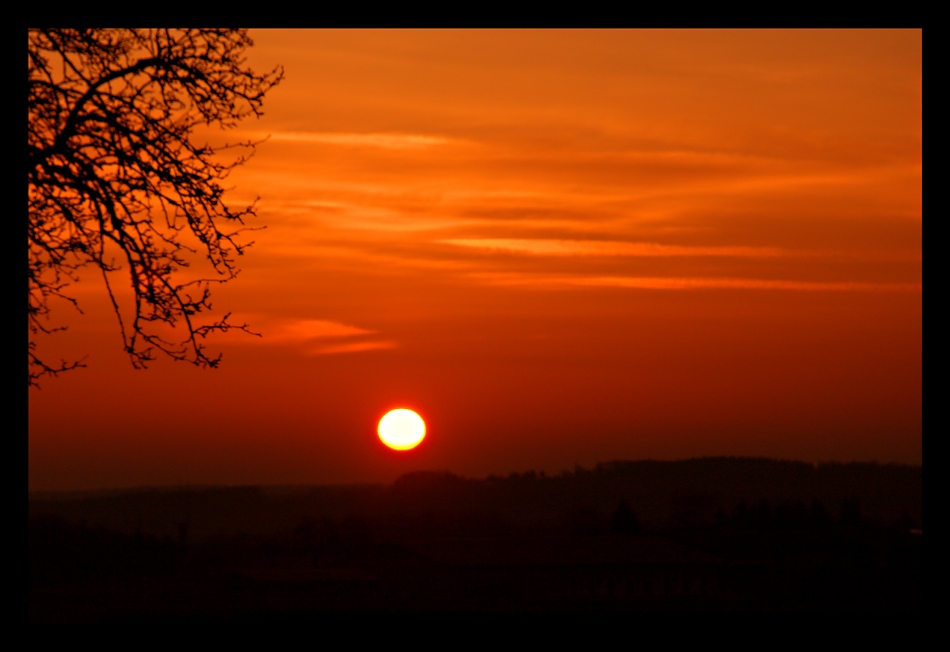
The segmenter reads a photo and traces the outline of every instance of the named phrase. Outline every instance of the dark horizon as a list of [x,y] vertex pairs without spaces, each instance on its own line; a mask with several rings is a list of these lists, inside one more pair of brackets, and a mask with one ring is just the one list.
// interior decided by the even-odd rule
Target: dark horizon
[[676,459],[647,458],[598,462],[590,467],[576,464],[571,469],[565,468],[555,473],[550,473],[532,468],[504,473],[491,473],[481,476],[472,476],[456,473],[448,469],[416,469],[408,471],[389,481],[377,481],[326,483],[263,483],[217,484],[184,483],[160,485],[154,484],[75,489],[28,489],[29,497],[44,495],[54,496],[111,494],[142,491],[165,491],[242,488],[281,489],[304,489],[314,487],[345,487],[390,486],[409,474],[447,474],[463,480],[482,481],[498,477],[502,478],[533,473],[542,478],[556,478],[582,471],[594,471],[601,467],[617,464],[673,464],[703,461],[725,461],[744,460],[793,465],[804,465],[812,468],[848,466],[859,467],[889,467],[922,469],[922,464],[872,460],[829,460],[817,462],[769,457],[754,457],[731,455],[709,455]]
[[338,613],[755,613],[876,612],[910,615],[922,607],[922,469],[902,465],[832,464],[821,467],[763,459],[737,458],[668,462],[612,462],[551,477],[529,472],[475,480],[437,472],[412,472],[391,485],[300,487],[272,490],[262,487],[156,488],[30,499],[31,619],[35,622],[91,622],[211,620],[298,621]]

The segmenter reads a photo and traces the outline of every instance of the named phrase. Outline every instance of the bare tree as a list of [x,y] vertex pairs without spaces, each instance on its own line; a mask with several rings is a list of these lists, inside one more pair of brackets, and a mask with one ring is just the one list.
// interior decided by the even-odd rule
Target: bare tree
[[[242,238],[245,217],[254,214],[254,204],[236,210],[224,203],[222,181],[253,152],[254,141],[217,146],[196,143],[195,129],[204,125],[229,129],[250,115],[260,116],[264,95],[284,77],[280,67],[259,75],[246,65],[245,50],[253,44],[245,30],[219,29],[172,30],[168,29],[37,29],[29,31],[28,138],[29,217],[29,385],[36,385],[39,379],[83,365],[81,360],[50,362],[38,356],[37,337],[65,328],[50,324],[51,301],[63,300],[80,309],[69,289],[81,267],[98,268],[118,319],[124,348],[136,368],[143,368],[159,352],[201,366],[216,367],[221,357],[208,355],[202,342],[211,332],[248,328],[223,318],[202,322],[198,316],[210,309],[210,283],[231,280],[239,272],[234,261],[251,243]],[[197,259],[211,262],[210,278],[187,278],[181,270]],[[118,273],[131,285],[130,299],[115,283]]]

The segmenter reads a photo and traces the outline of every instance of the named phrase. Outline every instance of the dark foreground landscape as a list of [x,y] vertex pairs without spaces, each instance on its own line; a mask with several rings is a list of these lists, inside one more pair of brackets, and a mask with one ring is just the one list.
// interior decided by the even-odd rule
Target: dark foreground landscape
[[532,472],[475,480],[430,471],[408,474],[391,485],[296,487],[191,487],[134,489],[108,492],[31,494],[29,504],[29,610],[31,622],[283,621],[344,612],[485,613],[851,612],[918,613],[922,610],[922,469],[918,466],[863,464],[810,464],[750,458],[706,458],[672,462],[611,462],[550,477]]

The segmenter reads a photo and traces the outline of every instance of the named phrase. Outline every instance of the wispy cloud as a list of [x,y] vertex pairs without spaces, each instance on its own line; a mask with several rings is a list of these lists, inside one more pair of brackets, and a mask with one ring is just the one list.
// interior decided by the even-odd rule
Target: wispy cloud
[[417,149],[440,145],[455,144],[463,141],[436,136],[417,134],[383,133],[310,132],[309,132],[276,132],[269,135],[270,140],[275,141],[306,143],[313,143],[348,146],[371,147],[390,149]]
[[230,338],[234,343],[248,345],[286,345],[303,347],[304,355],[322,355],[352,353],[381,349],[397,348],[398,344],[394,341],[366,338],[365,336],[375,335],[375,331],[334,321],[310,319],[277,318],[261,314],[232,316],[229,321],[236,324],[244,322],[249,323],[255,331],[262,334],[261,338],[234,337]]
[[303,342],[316,339],[346,337],[360,335],[372,334],[374,331],[364,329],[332,321],[307,319],[277,321],[271,324],[263,336],[272,342]]
[[922,286],[918,283],[887,283],[799,281],[764,279],[676,277],[620,277],[612,276],[586,277],[502,273],[471,273],[468,277],[495,285],[550,287],[607,287],[662,290],[732,289],[810,291],[836,291],[921,292]]
[[375,340],[371,341],[353,342],[329,345],[312,348],[305,351],[309,355],[328,355],[348,353],[354,353],[374,350],[389,349],[395,348],[399,345],[392,341],[383,341]]
[[437,242],[466,247],[518,253],[554,256],[613,256],[668,257],[712,256],[729,257],[775,257],[783,255],[783,251],[776,247],[705,247],[666,245],[654,243],[611,241],[539,239],[506,239],[485,238],[481,239],[445,239]]

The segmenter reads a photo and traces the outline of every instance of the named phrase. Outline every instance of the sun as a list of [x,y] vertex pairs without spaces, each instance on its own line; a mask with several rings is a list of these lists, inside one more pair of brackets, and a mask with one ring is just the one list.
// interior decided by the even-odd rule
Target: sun
[[417,413],[410,409],[400,408],[389,411],[380,421],[378,427],[378,436],[383,443],[394,450],[408,450],[417,446],[425,438],[426,428],[425,423]]

